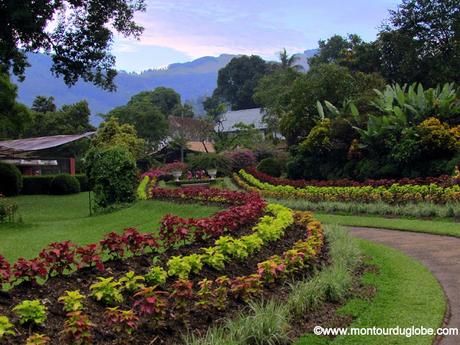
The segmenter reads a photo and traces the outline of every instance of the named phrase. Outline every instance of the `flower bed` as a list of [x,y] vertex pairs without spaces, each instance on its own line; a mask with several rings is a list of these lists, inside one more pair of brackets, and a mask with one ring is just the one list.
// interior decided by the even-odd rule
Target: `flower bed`
[[[144,344],[155,340],[164,344],[177,344],[181,342],[181,332],[188,328],[197,332],[204,332],[209,325],[238,310],[253,298],[274,296],[282,291],[284,280],[305,275],[323,262],[325,253],[323,234],[320,223],[315,221],[309,213],[294,213],[282,206],[270,205],[267,209],[268,214],[253,228],[238,227],[234,232],[235,239],[255,235],[272,245],[260,247],[256,256],[252,253],[242,257],[226,254],[225,267],[217,267],[204,260],[199,270],[191,270],[187,276],[182,275],[179,279],[168,264],[172,258],[181,254],[182,258],[187,257],[189,266],[196,265],[191,258],[213,243],[218,247],[219,242],[208,236],[197,237],[191,242],[178,249],[173,245],[165,252],[158,253],[152,265],[147,254],[107,263],[104,278],[95,279],[99,274],[96,267],[74,273],[70,276],[55,276],[49,284],[39,287],[21,285],[11,291],[7,297],[0,296],[0,314],[8,317],[7,321],[15,325],[15,329],[9,328],[18,335],[8,335],[5,339],[6,344],[23,344],[30,330],[43,332],[52,339],[53,343],[75,343],[77,339],[85,343],[99,343],[110,344],[121,343]],[[125,251],[119,248],[120,239],[113,235],[108,235],[101,245],[115,258],[124,256]],[[142,253],[145,248],[139,245],[138,234],[132,228],[123,235],[130,239],[123,245],[134,253]],[[60,264],[53,266],[56,271],[64,270],[71,260],[65,256]],[[94,261],[92,251],[88,250],[85,254],[89,261]],[[156,249],[156,243],[149,244]],[[133,272],[126,274],[127,269]]]
[[365,186],[380,187],[389,187],[396,184],[401,185],[429,185],[434,184],[443,187],[451,186],[456,184],[460,184],[460,177],[455,177],[444,175],[437,177],[414,178],[414,179],[407,178],[395,179],[368,179],[364,181],[356,181],[348,179],[328,180],[294,180],[274,177],[259,171],[254,167],[244,169],[249,173],[262,182],[268,183],[272,185],[288,186],[292,186],[297,188],[301,188],[309,186],[324,187],[361,187]]
[[243,188],[252,192],[260,192],[262,195],[277,198],[294,198],[303,199],[311,201],[350,201],[369,202],[382,201],[393,204],[425,201],[440,204],[460,202],[460,185],[453,185],[449,187],[443,187],[435,184],[425,185],[402,185],[394,184],[388,187],[381,186],[377,187],[368,186],[354,187],[323,187],[309,186],[302,188],[298,188],[288,185],[274,185],[261,181],[244,170],[240,170],[239,175],[235,175],[234,179],[237,184]]

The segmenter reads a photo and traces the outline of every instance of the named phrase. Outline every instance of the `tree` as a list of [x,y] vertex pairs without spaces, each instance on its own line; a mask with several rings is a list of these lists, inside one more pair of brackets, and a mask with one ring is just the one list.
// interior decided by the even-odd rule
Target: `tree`
[[368,43],[363,41],[357,34],[351,34],[347,37],[343,37],[339,35],[335,35],[326,40],[321,40],[318,42],[319,46],[319,52],[308,60],[308,62],[311,67],[323,64],[334,63],[338,65],[346,67],[354,71],[360,71],[366,73],[380,72],[380,65],[379,52],[375,42]]
[[115,117],[110,117],[109,119],[101,124],[96,134],[92,139],[91,144],[91,148],[98,149],[113,147],[124,147],[131,153],[134,158],[138,159],[143,155],[144,151],[145,143],[143,139],[138,138],[135,128],[131,125],[127,124],[120,124]]
[[296,79],[302,75],[294,69],[290,68],[288,69],[281,69],[276,71],[261,78],[255,90],[253,98],[259,104],[264,111],[264,116],[263,120],[267,125],[268,132],[279,132],[279,121],[290,102],[290,100],[288,96]]
[[452,0],[403,0],[396,10],[390,12],[390,17],[380,32],[378,40],[384,66],[383,75],[392,81],[405,83],[410,82],[421,82],[426,86],[434,86],[438,83],[451,82],[449,81],[460,82],[458,71],[460,67],[460,2]]
[[66,0],[55,1],[1,1],[0,6],[0,17],[2,21],[0,28],[0,70],[7,71],[11,69],[13,73],[23,79],[25,68],[28,67],[26,53],[43,51],[51,55],[53,60],[52,72],[58,76],[63,76],[65,83],[72,86],[81,78],[109,90],[115,90],[113,81],[117,71],[114,69],[115,57],[109,53],[113,38],[113,30],[127,37],[139,37],[143,29],[133,21],[135,12],[145,10],[144,0],[90,0],[86,1]]
[[362,105],[368,106],[369,100],[374,97],[374,89],[380,89],[384,87],[384,82],[379,76],[360,72],[352,72],[348,69],[334,64],[323,64],[313,67],[305,74],[296,79],[286,97],[289,102],[284,108],[280,123],[281,132],[286,138],[289,144],[295,144],[308,135],[310,131],[315,125],[316,121],[320,119],[317,108],[317,101],[322,102],[326,100],[333,104],[340,104],[349,99],[354,101],[358,108]]
[[175,90],[171,88],[162,87],[158,87],[152,91],[147,91],[141,92],[133,96],[128,103],[128,105],[143,102],[151,103],[150,104],[159,108],[159,109],[166,117],[173,114],[176,110],[180,112],[182,107],[181,100],[181,96]]
[[90,123],[90,119],[91,113],[88,104],[85,100],[69,105],[63,105],[58,111],[49,111],[55,107],[51,97],[47,99],[44,97],[38,96],[34,102],[32,116],[32,123],[29,127],[27,134],[29,136],[44,136],[68,134],[81,134],[90,131],[94,131],[95,129]]
[[45,113],[50,112],[55,112],[57,108],[54,102],[54,97],[38,96],[34,99],[31,109],[31,110],[45,114]]
[[0,138],[5,138],[3,139],[11,138],[15,139],[21,136],[25,130],[30,119],[30,110],[24,105],[16,102],[17,94],[17,88],[10,80],[8,75],[0,72]]
[[302,66],[296,64],[296,63],[299,59],[299,57],[295,55],[293,55],[289,56],[285,48],[283,48],[283,49],[279,54],[280,62],[280,66],[282,70],[293,69],[298,70],[302,69]]
[[263,59],[258,56],[246,56],[234,57],[225,67],[219,70],[218,74],[217,87],[214,92],[213,96],[215,96],[231,105],[232,110],[248,109],[258,107],[252,97],[255,89],[259,81],[269,70],[269,65]]

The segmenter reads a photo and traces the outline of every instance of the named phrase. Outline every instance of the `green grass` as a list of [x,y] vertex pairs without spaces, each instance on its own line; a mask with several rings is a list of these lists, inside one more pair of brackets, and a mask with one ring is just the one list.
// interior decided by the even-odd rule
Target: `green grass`
[[400,230],[406,231],[419,232],[460,237],[460,223],[446,221],[432,220],[406,219],[402,218],[387,218],[371,216],[341,215],[337,215],[320,213],[315,213],[315,217],[325,224],[337,224],[345,226],[356,226],[382,228]]
[[[364,254],[372,258],[370,262],[378,266],[380,271],[376,274],[366,274],[363,278],[364,282],[374,285],[377,289],[375,297],[370,301],[359,299],[351,299],[346,305],[339,309],[338,313],[353,315],[355,319],[351,326],[360,328],[367,327],[403,327],[420,326],[436,328],[441,326],[446,308],[446,303],[442,289],[438,282],[426,267],[399,251],[359,239],[360,246]],[[318,345],[331,344],[335,345],[384,344],[405,344],[427,345],[432,343],[434,337],[426,336],[416,336],[409,338],[402,336],[340,336],[332,340],[328,338],[308,334],[299,340],[295,345]]]
[[69,240],[78,244],[85,244],[98,241],[107,233],[111,231],[119,232],[128,227],[135,227],[144,232],[157,230],[160,221],[165,214],[170,213],[184,217],[200,217],[207,216],[217,211],[218,207],[204,206],[193,204],[181,204],[159,201],[140,201],[129,207],[111,213],[89,216],[88,203],[88,193],[81,193],[76,195],[62,196],[50,196],[44,195],[22,196],[12,198],[19,206],[19,212],[23,222],[16,224],[8,223],[0,224],[0,253],[12,262],[21,256],[28,258],[34,257],[50,242]]

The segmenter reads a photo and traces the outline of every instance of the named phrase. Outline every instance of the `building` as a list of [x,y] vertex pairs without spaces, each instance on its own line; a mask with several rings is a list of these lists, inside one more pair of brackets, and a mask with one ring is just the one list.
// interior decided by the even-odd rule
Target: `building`
[[24,175],[38,175],[46,173],[66,173],[75,174],[75,158],[70,156],[66,157],[61,156],[57,157],[52,152],[52,150],[67,144],[91,137],[96,132],[88,132],[80,135],[61,135],[20,139],[14,140],[0,141],[0,161],[6,162],[17,166]]

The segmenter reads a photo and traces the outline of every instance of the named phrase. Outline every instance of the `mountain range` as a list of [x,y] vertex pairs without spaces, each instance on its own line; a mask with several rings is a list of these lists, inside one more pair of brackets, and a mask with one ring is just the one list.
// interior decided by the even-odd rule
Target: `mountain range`
[[[115,81],[117,88],[116,92],[105,91],[89,83],[80,81],[73,87],[67,87],[61,78],[57,78],[51,74],[50,69],[52,64],[50,56],[42,54],[29,54],[28,58],[31,66],[26,71],[26,79],[22,82],[17,82],[18,88],[18,101],[30,106],[37,95],[48,96],[53,96],[57,105],[70,104],[84,99],[88,101],[92,113],[91,122],[96,126],[101,120],[97,114],[105,113],[118,106],[123,105],[134,95],[142,91],[152,90],[159,86],[174,88],[181,96],[183,101],[190,102],[198,113],[202,112],[201,101],[203,97],[211,95],[216,86],[218,70],[224,67],[236,55],[224,54],[217,57],[206,56],[186,63],[173,63],[162,69],[150,69],[140,73],[119,71]],[[298,59],[297,63],[307,71],[308,67],[307,58],[312,56],[318,51],[314,49],[297,54]]]

